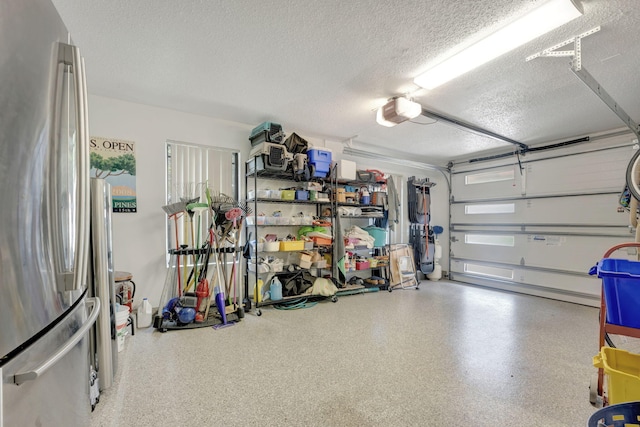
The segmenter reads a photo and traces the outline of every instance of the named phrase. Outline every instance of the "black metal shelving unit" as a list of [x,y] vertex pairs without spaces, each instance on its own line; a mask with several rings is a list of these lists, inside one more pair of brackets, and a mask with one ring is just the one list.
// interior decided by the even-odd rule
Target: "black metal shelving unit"
[[[259,258],[260,253],[290,253],[298,251],[257,251],[257,245],[260,235],[259,230],[263,228],[276,227],[282,228],[301,227],[303,224],[258,224],[258,205],[263,204],[276,204],[310,206],[316,206],[316,216],[320,216],[322,206],[332,205],[332,215],[336,208],[331,201],[321,200],[289,200],[270,198],[253,197],[244,201],[248,204],[253,204],[254,219],[252,225],[245,227],[245,241],[250,241],[252,232],[256,242],[255,251],[250,250],[250,257]],[[256,195],[259,181],[264,180],[284,181],[293,185],[306,183],[296,180],[292,172],[268,170],[266,169],[256,170],[254,166],[258,164],[257,156],[246,161],[245,178],[245,195],[248,195],[249,183],[251,179]],[[289,302],[306,297],[309,301],[327,298],[323,296],[308,295],[296,296],[287,296],[280,300],[254,301],[249,297],[249,275],[253,274],[255,284],[259,283],[260,275],[269,273],[260,273],[257,262],[255,271],[249,271],[250,259],[246,259],[244,303],[245,311],[250,311],[254,308],[258,316],[262,315],[260,307]],[[332,263],[335,255],[333,251],[334,245],[326,246],[317,246],[313,248],[332,252]],[[331,189],[331,178],[326,179],[316,178],[311,181],[328,184]],[[273,275],[284,276],[292,273],[285,268],[282,272],[274,272]],[[332,237],[336,237],[333,230],[334,222],[332,220]],[[331,301],[336,302],[338,297],[332,296]],[[320,269],[329,271],[329,267]]]

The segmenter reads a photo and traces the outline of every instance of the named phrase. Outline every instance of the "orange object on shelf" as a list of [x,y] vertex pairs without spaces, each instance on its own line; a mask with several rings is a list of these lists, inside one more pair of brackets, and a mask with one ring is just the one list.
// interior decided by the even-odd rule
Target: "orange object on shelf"
[[325,246],[330,245],[332,244],[332,240],[333,239],[314,236],[315,237],[311,237],[315,245],[320,246]]

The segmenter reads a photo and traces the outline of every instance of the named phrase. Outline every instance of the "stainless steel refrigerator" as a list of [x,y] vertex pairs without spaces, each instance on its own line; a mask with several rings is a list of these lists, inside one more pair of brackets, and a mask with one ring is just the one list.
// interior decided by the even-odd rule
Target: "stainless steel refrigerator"
[[86,297],[89,235],[89,172],[86,89],[83,60],[77,48],[70,44],[69,34],[50,0],[1,0],[0,5],[0,360],[0,374],[3,383],[0,393],[0,427],[27,426],[85,426],[89,424],[89,367],[88,334],[100,310],[100,299]]

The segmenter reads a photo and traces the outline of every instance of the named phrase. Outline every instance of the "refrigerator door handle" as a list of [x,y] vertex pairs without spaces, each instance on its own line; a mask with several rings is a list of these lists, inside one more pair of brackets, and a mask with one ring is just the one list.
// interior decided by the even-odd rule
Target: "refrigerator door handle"
[[87,277],[89,242],[89,209],[90,203],[89,172],[89,141],[86,84],[86,79],[84,61],[80,54],[79,48],[73,46],[73,54],[75,70],[74,77],[78,121],[77,122],[78,135],[79,181],[78,195],[79,209],[79,221],[77,230],[78,236],[78,243],[76,255],[77,264],[74,285],[75,290],[85,289]]
[[84,71],[84,64],[78,48],[70,44],[59,43],[57,92],[56,101],[56,129],[55,154],[51,169],[50,190],[51,208],[49,213],[55,225],[52,229],[53,237],[53,252],[60,291],[69,291],[82,290],[86,285],[88,257],[89,213],[89,152],[86,85]]
[[[86,298],[86,304],[92,306],[92,310],[86,322],[50,357],[39,366],[29,372],[19,373],[14,375],[14,384],[19,385],[27,381],[34,380],[45,373],[47,370],[53,366],[69,352],[88,332],[93,325],[100,311],[100,298],[94,297],[92,298]],[[84,304],[79,304],[74,311],[79,309]]]

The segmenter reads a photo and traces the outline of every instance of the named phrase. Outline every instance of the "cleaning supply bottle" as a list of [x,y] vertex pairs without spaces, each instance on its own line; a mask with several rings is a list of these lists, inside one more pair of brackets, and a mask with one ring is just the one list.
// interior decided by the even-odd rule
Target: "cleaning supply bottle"
[[272,280],[270,286],[270,292],[271,300],[275,301],[284,299],[283,298],[282,293],[282,285],[277,276],[275,276]]
[[152,307],[150,303],[147,298],[144,298],[140,304],[137,309],[137,328],[146,328],[151,326],[152,318]]

